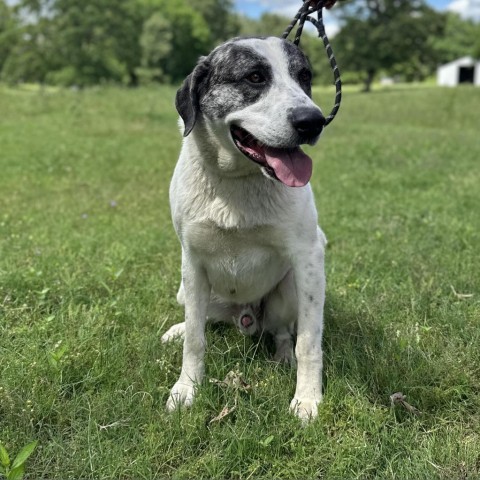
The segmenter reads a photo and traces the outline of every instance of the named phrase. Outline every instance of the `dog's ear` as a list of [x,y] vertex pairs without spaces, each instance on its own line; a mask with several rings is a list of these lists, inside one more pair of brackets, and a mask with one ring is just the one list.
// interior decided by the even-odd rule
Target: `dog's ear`
[[180,88],[177,92],[175,102],[176,108],[183,121],[185,126],[184,134],[185,138],[192,130],[195,124],[199,110],[199,93],[201,88],[206,82],[210,69],[210,65],[206,57],[202,57],[193,71],[185,80]]

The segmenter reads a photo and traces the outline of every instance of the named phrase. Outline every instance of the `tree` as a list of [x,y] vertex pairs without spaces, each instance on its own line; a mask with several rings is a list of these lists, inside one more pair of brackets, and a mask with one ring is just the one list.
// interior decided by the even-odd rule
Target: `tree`
[[138,75],[160,81],[170,80],[176,82],[185,77],[191,71],[199,57],[208,53],[214,45],[238,33],[239,25],[233,13],[233,0],[202,0],[194,3],[189,0],[81,0],[15,0],[15,10],[20,21],[17,29],[15,41],[5,35],[14,31],[10,26],[11,10],[4,1],[0,0],[0,68],[4,65],[3,77],[11,81],[47,82],[65,85],[90,85],[105,82],[119,82],[135,85],[138,81]]
[[195,3],[195,8],[202,16],[208,25],[210,32],[210,42],[213,46],[237,35],[240,30],[240,24],[239,19],[233,12],[233,0],[202,0]]
[[480,57],[480,23],[476,23],[470,20],[465,20],[455,13],[447,13],[445,19],[444,29],[441,35],[434,37],[432,40],[433,47],[437,50],[441,63],[449,62],[463,56],[469,55],[476,57]]
[[234,4],[233,0],[199,0],[195,1],[187,0],[136,0],[142,12],[144,19],[148,19],[155,13],[164,13],[168,11],[168,16],[176,8],[185,12],[185,6],[191,12],[196,12],[202,17],[208,29],[208,36],[209,50],[217,44],[237,35],[240,30],[240,22],[238,17],[234,12]]
[[164,13],[171,25],[173,34],[171,46],[173,54],[166,58],[163,64],[165,70],[170,76],[173,81],[177,82],[187,76],[191,71],[200,56],[208,54],[211,48],[210,35],[209,28],[203,17],[199,13],[189,6],[182,6],[177,5],[166,9]]
[[343,27],[335,39],[338,55],[344,65],[350,70],[361,72],[363,76],[365,91],[369,91],[374,77],[379,71],[398,72],[402,65],[418,65],[409,74],[410,78],[422,78],[436,65],[438,57],[437,53],[430,40],[432,36],[438,35],[442,32],[444,24],[444,17],[427,6],[420,0],[358,0],[352,4],[343,6]]
[[19,29],[18,23],[11,8],[6,3],[4,0],[0,0],[0,72],[1,72],[4,64],[14,46],[17,42],[19,37]]
[[144,24],[142,34],[140,38],[140,44],[142,51],[142,57],[141,66],[139,70],[140,75],[148,81],[154,80],[157,81],[164,81],[169,78],[162,67],[170,54],[171,56],[172,48],[173,32],[170,24],[161,13],[154,13]]
[[23,22],[21,40],[7,60],[4,73],[5,77],[11,81],[44,81],[69,85],[90,85],[105,81],[122,81],[133,85],[137,82],[135,70],[140,61],[140,50],[139,39],[142,21],[135,3],[130,0],[83,0],[81,3],[75,0],[21,0],[15,8]]
[[267,36],[277,36],[281,35],[290,21],[290,19],[280,15],[268,13],[263,13],[259,19],[257,20],[245,17],[240,17],[240,34],[248,36],[254,35]]
[[11,47],[2,69],[2,79],[10,83],[25,82],[35,82],[44,83],[49,72],[59,67],[58,57],[55,54],[55,50],[51,42],[53,35],[51,22],[47,19],[40,19],[34,24],[29,24],[18,27],[16,40]]
[[233,4],[231,0],[204,0],[197,2],[191,2],[187,0],[137,0],[143,15],[146,20],[143,26],[141,39],[142,51],[142,71],[151,70],[151,76],[177,82],[189,74],[200,56],[205,55],[218,43],[238,34],[240,27],[232,10]]
[[139,63],[141,54],[139,42],[142,20],[138,14],[133,3],[127,0],[84,0],[80,3],[76,0],[52,0],[52,6],[51,11],[54,16],[53,20],[56,32],[55,41],[56,50],[65,66],[62,70],[53,74],[59,76],[69,70],[74,74],[73,82],[80,84],[92,84],[110,80],[123,81],[134,86],[137,82],[135,70]]

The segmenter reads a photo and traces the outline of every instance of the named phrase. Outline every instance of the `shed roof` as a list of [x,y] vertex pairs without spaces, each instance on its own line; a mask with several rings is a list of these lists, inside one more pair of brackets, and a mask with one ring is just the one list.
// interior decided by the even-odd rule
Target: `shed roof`
[[464,56],[448,63],[442,65],[439,67],[456,66],[473,66],[477,63],[479,62],[479,61],[470,56]]

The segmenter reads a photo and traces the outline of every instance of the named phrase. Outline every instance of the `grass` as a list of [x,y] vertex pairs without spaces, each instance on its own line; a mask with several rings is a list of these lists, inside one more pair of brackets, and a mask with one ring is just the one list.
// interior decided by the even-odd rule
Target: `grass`
[[[38,439],[38,446],[25,467],[29,479],[123,479],[184,478],[469,479],[480,478],[480,200],[479,89],[410,88],[377,90],[368,96],[347,90],[341,112],[317,147],[307,149],[315,157],[313,183],[322,226],[328,236],[324,398],[317,420],[304,429],[287,411],[295,386],[295,372],[272,363],[269,342],[258,344],[227,327],[208,328],[207,377],[191,411],[169,415],[163,410],[170,389],[179,374],[182,352],[178,344],[163,346],[158,340],[167,327],[182,320],[182,310],[174,300],[179,281],[180,250],[169,217],[168,186],[180,145],[171,87],[131,90],[108,88],[75,92],[0,88],[0,440],[13,457],[25,444]],[[234,368],[253,386],[250,394],[221,389],[207,378],[221,379]],[[391,407],[389,396],[400,390],[422,414],[414,415],[401,406]],[[236,397],[237,409],[221,422],[208,422]],[[316,90],[317,101],[327,110],[333,100],[332,90]]]

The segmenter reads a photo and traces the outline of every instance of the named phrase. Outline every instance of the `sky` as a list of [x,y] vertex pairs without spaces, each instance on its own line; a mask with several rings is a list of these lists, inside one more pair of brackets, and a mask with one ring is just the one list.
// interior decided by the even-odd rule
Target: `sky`
[[[235,0],[236,10],[245,15],[253,18],[257,18],[264,12],[283,14],[291,19],[301,6],[302,0]],[[480,21],[480,0],[427,0],[428,4],[435,9],[442,11],[448,10],[453,11],[459,14],[463,17]],[[332,35],[338,31],[338,23],[334,16],[335,8],[330,11],[324,11],[324,18],[327,34]]]

